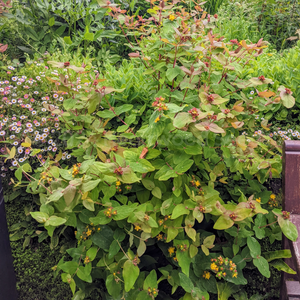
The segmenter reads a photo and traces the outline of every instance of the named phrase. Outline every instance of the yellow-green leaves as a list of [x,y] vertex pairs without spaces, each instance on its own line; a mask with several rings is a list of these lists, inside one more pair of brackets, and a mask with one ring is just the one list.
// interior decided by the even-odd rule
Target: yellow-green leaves
[[124,263],[123,270],[123,272],[122,272],[124,280],[125,290],[126,292],[130,291],[133,287],[139,275],[140,271],[139,267],[132,262],[134,261],[128,260]]

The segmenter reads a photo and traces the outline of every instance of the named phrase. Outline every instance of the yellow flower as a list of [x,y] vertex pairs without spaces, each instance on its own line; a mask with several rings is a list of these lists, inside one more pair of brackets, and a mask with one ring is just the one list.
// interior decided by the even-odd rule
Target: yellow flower
[[156,237],[158,241],[162,239],[163,237],[163,235],[162,234],[158,234],[160,235],[156,235],[158,236]]
[[173,21],[174,19],[175,21],[175,16],[174,15],[170,15],[169,18],[169,20]]
[[138,224],[137,226],[136,224],[135,229],[137,231],[141,230],[141,228]]
[[217,271],[219,270],[218,266],[214,263],[212,263],[210,267],[212,269],[210,270]]
[[90,260],[88,256],[86,256],[84,260],[84,264],[86,264],[90,262]]
[[233,277],[237,278],[237,274],[238,275],[236,271],[235,273],[233,273],[232,277],[235,278]]
[[255,200],[259,203],[261,202],[261,198],[260,197]]
[[206,271],[204,271],[203,276],[203,278],[208,279],[206,280],[210,279],[211,275],[210,272]]
[[175,247],[170,247],[169,246],[168,251],[170,255],[170,256],[174,253],[175,249]]
[[196,181],[195,182],[196,187],[199,187],[201,184],[198,180]]
[[92,232],[92,230],[88,229],[86,233],[87,236],[90,236]]
[[275,194],[271,194],[270,197],[270,199],[275,200],[276,196]]
[[160,119],[160,117],[158,117],[155,119],[155,123],[157,123]]
[[116,186],[120,186],[121,184],[120,180],[119,182],[118,180],[116,183]]
[[175,262],[179,262],[178,261],[177,257],[173,257],[173,259]]

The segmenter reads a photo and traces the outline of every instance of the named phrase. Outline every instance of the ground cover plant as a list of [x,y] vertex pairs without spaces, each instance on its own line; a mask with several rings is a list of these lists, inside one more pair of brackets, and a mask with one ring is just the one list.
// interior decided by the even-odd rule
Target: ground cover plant
[[[213,32],[217,16],[210,16],[197,5],[191,12],[179,5],[151,2],[150,18],[127,15],[120,8],[100,2],[120,24],[121,29],[131,48],[131,62],[124,62],[118,72],[110,65],[99,74],[86,60],[75,64],[66,60],[58,61],[48,58],[47,63],[39,62],[28,65],[29,76],[16,74],[19,66],[9,66],[5,71],[10,80],[1,81],[4,112],[1,123],[2,154],[5,158],[4,168],[13,168],[15,176],[12,182],[16,190],[25,186],[27,193],[32,195],[35,204],[28,212],[41,225],[37,234],[42,239],[49,237],[53,249],[63,242],[67,255],[53,268],[70,287],[75,299],[84,299],[104,281],[107,288],[100,291],[104,299],[208,299],[217,295],[221,299],[232,297],[247,299],[245,270],[256,267],[263,276],[270,277],[270,267],[294,273],[281,259],[292,255],[286,250],[262,252],[259,241],[268,238],[271,244],[280,239],[282,232],[291,240],[297,239],[297,230],[289,220],[289,213],[278,209],[277,197],[263,187],[263,183],[270,177],[279,177],[281,170],[281,148],[275,140],[257,130],[260,126],[267,131],[269,123],[256,117],[274,110],[293,107],[295,100],[290,89],[284,86],[276,86],[263,74],[253,78],[246,68],[249,62],[261,55],[267,43],[260,39],[254,44],[236,40],[224,41]],[[22,108],[25,116],[38,115],[41,119],[23,121],[18,114]],[[36,87],[31,94],[25,92],[25,85]],[[57,130],[52,133],[53,123]],[[11,136],[20,127],[20,131]]]

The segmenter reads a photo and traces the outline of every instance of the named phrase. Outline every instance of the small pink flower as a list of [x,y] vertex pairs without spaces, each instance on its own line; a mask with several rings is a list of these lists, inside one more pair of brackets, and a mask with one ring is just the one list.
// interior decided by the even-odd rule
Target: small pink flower
[[25,94],[24,97],[26,99],[30,96],[27,94]]
[[7,74],[11,74],[11,72],[9,71],[7,71]]

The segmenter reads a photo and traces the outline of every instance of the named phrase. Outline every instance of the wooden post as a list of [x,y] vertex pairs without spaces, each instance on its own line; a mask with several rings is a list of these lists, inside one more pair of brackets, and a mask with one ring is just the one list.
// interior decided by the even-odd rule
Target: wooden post
[[5,211],[3,193],[2,183],[0,177],[0,300],[17,300],[18,298],[16,287],[16,280],[14,271],[13,266],[13,260],[12,258],[8,231]]
[[[283,147],[283,168],[282,172],[283,200],[283,210],[287,211],[291,213],[291,221],[296,225],[299,230],[300,226],[300,176],[300,141],[285,141]],[[299,299],[300,295],[299,272],[299,265],[300,257],[298,251],[299,246],[298,244],[299,237],[296,242],[293,243],[283,236],[282,245],[283,249],[291,249],[292,254],[292,258],[285,259],[285,262],[293,269],[297,272],[296,276],[282,272],[281,290],[281,300],[292,299]]]
[[300,141],[285,141],[283,148],[283,205],[283,209],[293,214],[300,214]]

